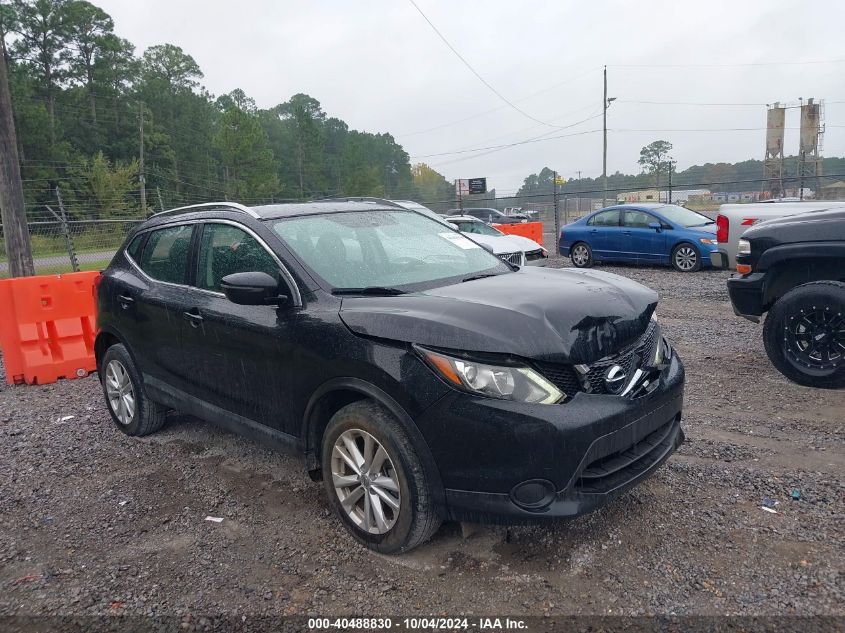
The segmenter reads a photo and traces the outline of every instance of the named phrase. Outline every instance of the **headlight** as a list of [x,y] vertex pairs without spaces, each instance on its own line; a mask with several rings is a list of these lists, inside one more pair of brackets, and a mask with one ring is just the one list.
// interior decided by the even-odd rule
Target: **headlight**
[[567,396],[535,371],[527,366],[497,366],[454,357],[422,348],[417,348],[439,375],[452,385],[469,392],[489,397],[528,403],[554,404],[560,401]]
[[750,242],[746,239],[739,239],[737,247],[737,255],[751,255],[751,246]]
[[716,239],[714,238],[700,238],[699,240],[702,244],[713,245],[717,245],[718,243]]

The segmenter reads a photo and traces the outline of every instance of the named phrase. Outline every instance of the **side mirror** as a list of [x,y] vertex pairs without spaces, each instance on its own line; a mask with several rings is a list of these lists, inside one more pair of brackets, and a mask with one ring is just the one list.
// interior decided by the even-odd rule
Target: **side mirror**
[[658,222],[652,222],[647,226],[652,229],[656,230],[657,232],[661,232],[662,228],[661,224]]
[[229,301],[241,305],[280,305],[286,303],[290,297],[280,294],[280,282],[267,273],[258,271],[252,271],[229,274],[221,280],[221,289]]
[[456,224],[451,222],[446,222],[447,225],[451,228],[455,230],[460,231],[460,227]]

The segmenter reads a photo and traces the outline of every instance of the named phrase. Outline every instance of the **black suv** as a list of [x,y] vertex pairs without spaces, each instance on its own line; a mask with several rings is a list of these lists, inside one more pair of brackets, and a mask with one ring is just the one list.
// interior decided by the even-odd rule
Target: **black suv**
[[747,230],[738,242],[737,269],[740,274],[728,280],[728,289],[735,313],[757,322],[767,312],[763,333],[766,352],[776,368],[788,378],[802,385],[829,388],[845,387],[845,210],[840,209],[805,213],[762,222]]
[[442,519],[498,522],[578,515],[598,507],[652,473],[680,444],[684,369],[656,323],[656,293],[623,277],[593,271],[549,270],[508,265],[450,227],[414,211],[373,202],[327,202],[251,207],[227,203],[194,206],[157,214],[132,233],[97,283],[98,331],[95,352],[106,399],[116,425],[128,435],[146,435],[161,427],[170,408],[297,451],[314,479],[323,479],[331,506],[357,540],[382,552],[404,551],[428,539]]

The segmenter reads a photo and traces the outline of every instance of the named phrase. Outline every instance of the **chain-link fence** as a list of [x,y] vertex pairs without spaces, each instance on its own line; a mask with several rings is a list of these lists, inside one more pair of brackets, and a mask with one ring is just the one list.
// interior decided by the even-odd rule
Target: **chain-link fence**
[[[106,267],[132,227],[144,220],[138,219],[71,221],[67,222],[39,220],[28,223],[36,274],[49,274],[70,272],[76,270],[98,270]],[[0,226],[0,278],[9,276],[8,260]]]
[[[556,236],[560,227],[606,205],[622,202],[669,203],[681,204],[715,219],[720,204],[756,202],[766,197],[759,192],[760,180],[750,180],[745,183],[749,191],[737,191],[737,180],[730,183],[682,183],[670,190],[644,186],[597,190],[568,191],[564,189],[556,194],[550,189],[536,193],[504,193],[499,192],[449,199],[434,200],[418,199],[420,203],[441,214],[446,214],[455,209],[490,208],[506,213],[522,213],[543,224],[544,244],[551,252],[555,252]],[[50,209],[51,215],[30,213],[29,227],[36,273],[43,274],[69,272],[73,270],[93,270],[105,268],[131,228],[144,220],[140,215],[118,219],[63,220]],[[844,174],[830,174],[819,179],[818,191],[810,189],[787,191],[790,198],[812,200],[816,197],[845,200],[845,186],[839,187]],[[0,225],[0,277],[8,277],[8,263]],[[400,199],[412,197],[409,192],[396,193],[393,197]],[[726,185],[731,185],[732,189],[726,192]]]

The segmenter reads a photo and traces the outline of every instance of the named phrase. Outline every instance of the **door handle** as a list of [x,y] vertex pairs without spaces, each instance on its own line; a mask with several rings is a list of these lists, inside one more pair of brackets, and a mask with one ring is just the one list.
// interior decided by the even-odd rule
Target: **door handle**
[[629,230],[627,230],[623,232],[625,235],[631,235],[631,231]]
[[187,312],[183,312],[183,318],[189,321],[193,327],[198,327],[203,320],[203,318],[200,314],[186,311]]
[[130,296],[126,295],[118,295],[117,298],[121,305],[122,309],[126,310],[134,303],[134,299]]

